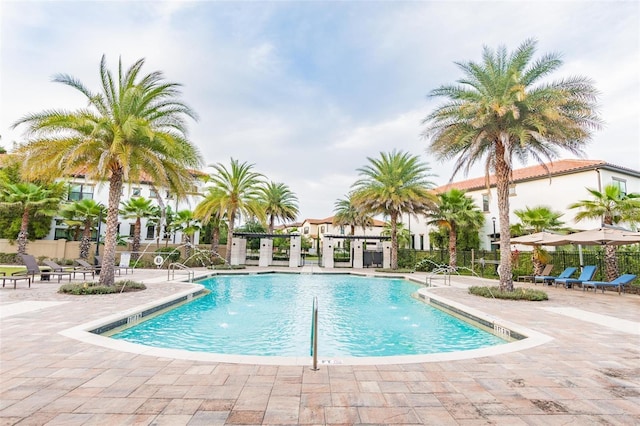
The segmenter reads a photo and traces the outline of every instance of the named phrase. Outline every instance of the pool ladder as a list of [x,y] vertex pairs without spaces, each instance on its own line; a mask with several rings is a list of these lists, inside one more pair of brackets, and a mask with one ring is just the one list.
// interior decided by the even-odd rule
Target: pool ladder
[[318,371],[317,361],[318,337],[318,301],[317,297],[314,297],[313,302],[312,312],[311,333],[311,346],[310,351],[313,358],[313,362],[312,371]]
[[180,270],[187,273],[188,277],[188,282],[192,282],[194,280],[195,276],[195,271],[192,270],[185,265],[181,263],[175,262],[176,263],[171,263],[168,268],[168,280],[174,279],[176,270]]

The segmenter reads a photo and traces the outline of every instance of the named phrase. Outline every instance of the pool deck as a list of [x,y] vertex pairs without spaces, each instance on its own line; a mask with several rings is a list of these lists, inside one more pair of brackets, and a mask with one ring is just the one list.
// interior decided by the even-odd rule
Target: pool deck
[[[100,346],[68,337],[70,329],[188,290],[193,284],[166,280],[166,271],[136,270],[133,275],[123,276],[147,283],[148,289],[144,292],[96,296],[73,296],[57,294],[58,283],[34,281],[29,289],[25,283],[0,288],[0,425],[122,425],[325,424],[542,425],[589,424],[640,425],[640,296],[611,292],[589,292],[522,283],[515,285],[546,290],[551,300],[544,302],[521,302],[486,299],[469,295],[465,287],[492,282],[475,278],[454,278],[451,286],[431,287],[429,292],[549,337],[537,346],[506,353],[487,354],[476,358],[396,364],[350,365],[320,365],[318,372],[305,365],[263,365],[195,360],[126,351]],[[239,272],[265,270],[257,267]],[[367,269],[353,272],[374,273]]]

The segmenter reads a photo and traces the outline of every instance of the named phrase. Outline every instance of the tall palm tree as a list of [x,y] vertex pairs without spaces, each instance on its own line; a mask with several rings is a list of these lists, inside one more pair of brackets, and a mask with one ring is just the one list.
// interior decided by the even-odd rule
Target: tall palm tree
[[77,225],[82,233],[79,257],[82,259],[88,259],[90,247],[91,233],[94,228],[103,217],[106,217],[106,208],[92,199],[82,199],[74,202],[65,206],[61,212],[61,216],[65,218],[65,223],[70,227]]
[[44,187],[33,183],[24,182],[22,183],[5,183],[0,189],[0,208],[5,209],[9,209],[14,208],[19,210],[21,214],[21,219],[20,230],[17,237],[18,247],[17,252],[20,254],[26,254],[26,250],[28,237],[29,222],[33,215],[52,217],[55,215],[57,208],[61,201],[61,194],[53,189],[48,189]]
[[[432,91],[430,95],[449,99],[425,118],[424,136],[431,138],[429,148],[441,161],[457,157],[452,176],[462,169],[468,172],[471,166],[483,160],[488,186],[490,173],[494,173],[500,220],[500,253],[510,253],[509,190],[514,156],[523,163],[530,158],[541,164],[558,157],[559,151],[564,150],[581,155],[583,146],[590,139],[592,131],[601,125],[597,111],[597,92],[590,80],[582,77],[573,77],[543,84],[540,80],[560,67],[562,63],[557,54],[547,54],[532,62],[537,41],[527,39],[510,55],[504,46],[494,50],[484,46],[481,62],[456,63],[465,75],[454,85],[444,85]],[[500,256],[500,287],[504,290],[513,290],[511,256]]]
[[373,217],[366,212],[356,207],[353,201],[353,193],[349,193],[345,198],[339,199],[334,203],[334,213],[333,224],[339,226],[350,226],[350,235],[355,235],[355,229],[357,226],[361,226],[365,232],[366,227],[371,227],[373,224]]
[[380,159],[368,158],[369,164],[358,169],[361,178],[356,181],[353,185],[354,192],[352,198],[355,208],[375,214],[382,214],[388,217],[391,225],[391,269],[398,269],[398,247],[397,228],[398,220],[404,212],[414,215],[423,213],[432,207],[436,200],[436,196],[429,190],[434,184],[428,180],[430,167],[425,163],[421,162],[418,156],[414,156],[404,152],[398,152],[394,150],[390,153],[380,152]]
[[210,178],[214,188],[210,193],[214,198],[209,199],[208,204],[228,220],[228,231],[226,251],[226,261],[230,262],[234,226],[238,212],[264,220],[265,214],[260,201],[263,175],[253,171],[254,164],[242,163],[232,158],[229,170],[221,162],[211,166],[215,171]]
[[162,73],[158,71],[144,75],[140,73],[145,59],[139,60],[125,70],[120,59],[116,76],[108,69],[104,55],[100,64],[101,89],[94,93],[78,80],[68,75],[57,75],[54,80],[77,90],[87,98],[89,107],[72,111],[60,110],[48,110],[27,115],[16,122],[13,127],[25,124],[30,139],[16,151],[24,157],[24,170],[28,176],[51,180],[83,170],[88,179],[108,181],[109,195],[103,265],[100,281],[101,285],[113,285],[118,217],[118,212],[124,181],[138,182],[143,174],[156,185],[168,188],[174,194],[185,195],[193,184],[189,168],[196,169],[201,166],[201,157],[196,147],[187,140],[186,118],[196,118],[195,112],[178,99],[180,94],[179,85],[165,81]]
[[447,229],[449,234],[449,266],[457,268],[457,238],[459,230],[464,227],[478,229],[483,225],[485,220],[484,215],[475,204],[472,198],[468,197],[464,191],[454,188],[446,192],[438,194],[438,201],[433,209],[426,215],[431,218],[427,223]]
[[[640,193],[632,193],[624,194],[617,185],[610,184],[605,186],[602,192],[595,189],[586,188],[588,192],[592,195],[592,199],[581,200],[570,205],[569,208],[581,210],[574,215],[577,222],[587,219],[600,219],[604,225],[615,225],[627,222],[636,222],[640,220],[639,214],[640,210]],[[619,276],[616,248],[614,245],[605,245],[605,267],[607,279],[612,280]]]
[[120,215],[125,219],[134,220],[134,230],[132,246],[132,259],[135,260],[139,257],[141,242],[141,220],[150,218],[157,217],[158,211],[157,207],[153,205],[153,200],[142,197],[134,197],[121,203]]
[[[559,219],[563,214],[553,210],[547,206],[537,206],[532,208],[518,209],[513,212],[520,219],[520,223],[514,225],[511,230],[520,235],[545,231],[558,231],[563,230],[564,222]],[[543,265],[549,261],[550,255],[545,251],[541,245],[534,245],[532,252],[532,262],[534,269],[533,271],[534,275],[542,275]]]
[[[410,244],[411,238],[410,234],[409,229],[405,228],[404,224],[400,221],[397,225],[397,234],[398,246],[403,248],[407,248]],[[391,222],[385,222],[382,230],[380,234],[381,236],[390,237],[391,235]]]
[[282,183],[268,182],[261,190],[265,213],[268,219],[268,233],[272,234],[274,231],[275,219],[283,221],[288,220],[295,220],[298,213],[298,201],[297,197],[286,184]]

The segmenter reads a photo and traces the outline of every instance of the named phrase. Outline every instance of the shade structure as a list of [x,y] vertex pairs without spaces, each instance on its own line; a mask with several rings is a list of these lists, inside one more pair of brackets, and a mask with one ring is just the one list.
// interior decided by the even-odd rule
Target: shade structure
[[550,244],[547,242],[553,242],[558,241],[559,238],[567,236],[544,231],[518,237],[511,238],[510,242],[514,244],[531,245],[559,245],[557,244]]
[[601,227],[596,229],[584,231],[566,235],[559,235],[556,239],[551,239],[546,242],[547,245],[565,245],[569,244],[592,245],[625,245],[629,244],[640,243],[640,232],[636,232],[617,228]]

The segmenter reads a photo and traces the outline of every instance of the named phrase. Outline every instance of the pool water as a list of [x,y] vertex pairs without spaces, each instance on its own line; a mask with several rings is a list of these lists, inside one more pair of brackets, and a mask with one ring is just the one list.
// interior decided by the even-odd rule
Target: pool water
[[339,275],[260,274],[256,275],[233,275],[212,277],[200,282],[212,293],[121,332],[110,337],[156,347],[225,354],[272,356],[309,356],[313,297],[318,297],[318,354],[323,357],[368,357],[425,354],[474,349],[506,343],[501,339],[411,297],[421,287],[406,280]]

